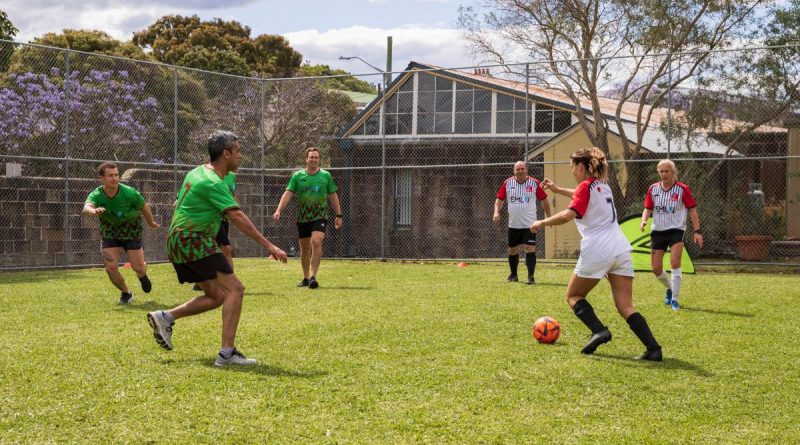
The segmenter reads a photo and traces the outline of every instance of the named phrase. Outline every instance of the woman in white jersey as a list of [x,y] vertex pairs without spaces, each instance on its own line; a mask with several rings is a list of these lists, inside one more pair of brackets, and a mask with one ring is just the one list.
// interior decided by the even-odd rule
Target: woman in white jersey
[[[648,188],[645,198],[640,231],[644,230],[651,213],[653,217],[651,237],[651,265],[653,273],[666,288],[665,303],[675,310],[680,310],[679,299],[682,279],[681,260],[684,244],[683,240],[686,226],[686,216],[688,211],[693,227],[693,241],[702,249],[703,243],[699,218],[696,208],[697,204],[688,185],[676,181],[677,171],[673,161],[666,159],[658,162],[657,169],[660,180]],[[668,247],[670,251],[671,281],[663,269],[663,258]]]
[[612,340],[612,334],[596,315],[586,296],[604,276],[608,279],[617,310],[647,349],[639,358],[645,360],[662,361],[661,347],[655,339],[644,317],[636,311],[632,303],[633,266],[630,252],[631,246],[619,227],[611,190],[605,179],[609,167],[601,149],[594,147],[579,150],[570,156],[572,172],[578,185],[575,189],[559,187],[548,179],[543,180],[543,188],[573,198],[567,209],[551,217],[533,222],[530,230],[535,233],[542,227],[564,224],[574,219],[582,237],[580,255],[567,289],[566,298],[575,315],[591,330],[592,336],[581,352],[585,354],[592,354],[597,347]]

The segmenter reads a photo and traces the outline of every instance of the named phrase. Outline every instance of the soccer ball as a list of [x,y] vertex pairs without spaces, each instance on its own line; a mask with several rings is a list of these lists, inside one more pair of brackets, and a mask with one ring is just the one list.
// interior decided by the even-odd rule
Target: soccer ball
[[548,316],[539,318],[535,321],[533,329],[533,337],[539,342],[548,344],[553,343],[560,337],[560,323],[555,319]]

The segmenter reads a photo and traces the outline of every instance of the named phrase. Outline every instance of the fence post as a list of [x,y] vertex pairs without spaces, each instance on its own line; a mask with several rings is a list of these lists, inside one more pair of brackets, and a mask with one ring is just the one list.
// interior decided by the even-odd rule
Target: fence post
[[70,57],[71,53],[68,50],[65,54],[65,71],[64,86],[65,108],[65,117],[64,140],[65,149],[64,154],[64,175],[65,179],[64,196],[64,233],[63,238],[64,260],[65,267],[69,267],[70,263],[69,254],[69,242],[70,235],[69,212],[69,179],[70,153],[69,140],[70,110],[70,84],[69,80],[70,74]]
[[[260,112],[259,131],[260,153],[260,222],[260,230],[263,235],[266,227],[265,220],[266,216],[265,209],[265,194],[266,174],[265,170],[266,166],[265,161],[265,146],[266,142],[265,131],[265,108],[266,82],[262,79],[259,80],[260,90]],[[263,258],[264,250],[262,247],[259,251],[259,256]]]
[[385,136],[386,130],[385,126],[386,124],[386,106],[385,102],[386,96],[386,90],[388,86],[387,78],[391,75],[387,72],[384,76],[382,93],[380,110],[381,122],[380,128],[381,140],[381,152],[382,156],[381,167],[381,221],[380,244],[380,259],[385,261],[385,215],[386,211],[385,206],[385,196],[386,156],[386,140]]
[[525,101],[526,123],[524,145],[524,160],[526,164],[528,163],[529,143],[529,137],[531,122],[530,104],[529,97],[529,91],[530,79],[529,64],[525,64],[525,72],[526,80],[525,84],[526,88],[525,93]]
[[178,181],[177,167],[178,159],[177,161],[178,149],[178,68],[174,66],[173,73],[173,98],[174,102],[173,113],[173,193],[177,194],[179,186]]
[[667,114],[667,158],[669,159],[671,156],[672,123],[671,115],[672,103],[672,72],[671,57],[672,53],[669,53],[667,57],[668,57],[668,86],[667,107],[668,105]]

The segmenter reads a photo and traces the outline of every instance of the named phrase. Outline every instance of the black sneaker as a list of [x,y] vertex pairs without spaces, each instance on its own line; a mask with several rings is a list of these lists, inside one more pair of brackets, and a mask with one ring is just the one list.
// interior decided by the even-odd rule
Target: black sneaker
[[311,281],[307,278],[303,278],[297,285],[297,287],[308,287],[310,282]]
[[655,361],[663,361],[662,351],[661,348],[656,349],[651,349],[653,350],[648,349],[645,353],[638,357],[638,360]]
[[535,283],[534,277],[529,275],[527,278],[527,284],[530,285],[534,285]]
[[612,340],[612,334],[605,326],[602,330],[597,333],[592,335],[588,343],[584,347],[581,351],[581,353],[586,354],[590,354],[594,353],[597,348],[601,345],[608,342]]
[[133,296],[131,292],[121,292],[121,294],[119,300],[119,304],[127,304],[133,301]]
[[152,290],[152,284],[147,275],[145,275],[139,278],[139,279],[143,292],[148,293]]
[[315,277],[312,276],[309,280],[308,285],[310,289],[315,289],[319,287],[319,284]]
[[507,282],[518,282],[518,276],[514,274],[508,275]]
[[194,291],[202,291],[202,288],[198,285],[200,284],[195,283],[192,289]]

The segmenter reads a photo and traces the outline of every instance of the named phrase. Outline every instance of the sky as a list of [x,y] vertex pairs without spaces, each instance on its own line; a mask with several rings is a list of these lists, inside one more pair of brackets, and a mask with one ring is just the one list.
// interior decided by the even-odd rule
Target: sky
[[385,69],[387,36],[393,37],[393,71],[402,71],[411,60],[447,67],[460,67],[478,64],[457,25],[459,7],[474,5],[476,0],[201,0],[0,0],[0,7],[20,31],[14,40],[26,43],[47,32],[59,32],[64,28],[101,30],[120,40],[130,40],[133,32],[142,30],[162,16],[171,14],[190,15],[196,14],[204,19],[219,18],[238,21],[252,29],[252,37],[261,34],[280,34],[286,37],[293,48],[303,54],[304,59],[312,64],[324,64],[354,73],[371,73],[373,69],[357,60],[347,61],[339,60],[339,56],[358,56],[381,69]]

